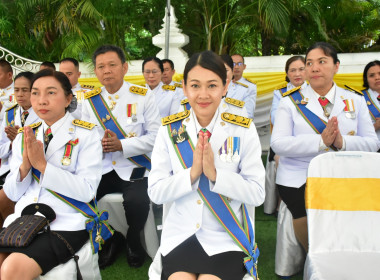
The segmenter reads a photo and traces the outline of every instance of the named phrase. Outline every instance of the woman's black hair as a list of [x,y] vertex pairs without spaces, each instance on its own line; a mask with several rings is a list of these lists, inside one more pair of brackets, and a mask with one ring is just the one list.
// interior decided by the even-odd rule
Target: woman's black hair
[[65,74],[61,72],[57,71],[53,71],[50,69],[45,69],[38,71],[34,76],[31,84],[31,88],[36,80],[43,77],[52,77],[56,79],[59,82],[62,87],[64,91],[65,96],[73,95],[72,101],[71,102],[67,108],[66,106],[66,111],[72,112],[76,110],[77,105],[77,101],[75,96],[74,96],[72,91],[72,87],[69,80]]
[[380,62],[379,60],[375,60],[370,62],[365,66],[363,74],[363,87],[366,89],[370,88],[369,87],[367,75],[369,69],[374,66],[380,66]]
[[226,83],[226,69],[223,61],[221,57],[213,52],[211,51],[202,51],[204,52],[196,53],[191,56],[191,57],[186,64],[184,71],[184,80],[185,86],[187,83],[188,73],[195,67],[199,65],[203,68],[204,68],[213,72],[220,77],[224,86]]
[[226,54],[222,54],[221,57],[225,64],[226,64],[231,68],[232,72],[234,68],[233,61],[230,55]]
[[162,73],[164,72],[164,69],[162,61],[159,58],[155,57],[149,57],[145,59],[144,60],[142,66],[142,70],[144,73],[144,67],[146,63],[152,61],[156,62]]
[[331,44],[324,42],[317,42],[310,46],[306,52],[306,60],[309,53],[311,51],[318,48],[322,50],[326,56],[332,57],[334,64],[337,64],[339,61],[336,50]]
[[15,81],[20,78],[23,77],[27,79],[27,81],[28,79],[31,85],[34,77],[34,73],[33,73],[29,71],[24,71],[26,72],[21,72],[16,75],[14,79],[14,81]]
[[[296,55],[298,56],[293,56],[286,61],[285,70],[286,74],[288,73],[290,66],[290,64],[294,62],[295,61],[299,60],[303,62],[304,65],[305,63],[305,58],[302,56]],[[290,82],[290,81],[287,75],[286,76],[285,80],[288,82]]]

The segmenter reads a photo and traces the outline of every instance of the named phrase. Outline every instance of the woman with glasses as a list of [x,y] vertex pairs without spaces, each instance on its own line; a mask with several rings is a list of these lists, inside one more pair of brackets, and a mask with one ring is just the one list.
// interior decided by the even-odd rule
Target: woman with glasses
[[180,97],[176,93],[176,87],[171,85],[164,85],[162,81],[161,82],[163,72],[164,70],[162,61],[156,57],[149,57],[144,60],[142,65],[142,69],[146,84],[146,87],[152,92],[155,97],[156,103],[158,107],[161,117],[164,117],[178,112],[180,104]]

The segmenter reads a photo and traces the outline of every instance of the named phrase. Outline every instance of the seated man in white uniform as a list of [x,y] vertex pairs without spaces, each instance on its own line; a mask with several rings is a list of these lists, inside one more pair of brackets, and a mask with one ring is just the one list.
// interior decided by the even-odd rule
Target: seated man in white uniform
[[184,97],[182,87],[182,83],[179,83],[172,80],[174,79],[172,79],[175,73],[175,70],[173,61],[169,59],[164,59],[160,60],[162,61],[164,69],[162,76],[162,81],[164,84],[165,85],[175,86],[175,88],[177,96],[179,96],[180,100],[184,99]]
[[9,108],[15,104],[13,96],[14,90],[13,75],[13,71],[10,63],[4,59],[0,59],[0,102],[1,100],[0,107],[0,122],[2,121],[4,114],[5,110]]

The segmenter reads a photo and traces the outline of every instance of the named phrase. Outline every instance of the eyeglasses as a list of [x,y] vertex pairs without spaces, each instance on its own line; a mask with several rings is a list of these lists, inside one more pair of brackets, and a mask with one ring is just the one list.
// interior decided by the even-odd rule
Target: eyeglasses
[[244,63],[242,62],[236,62],[238,63],[234,62],[233,63],[234,68],[235,66],[239,66],[240,67],[244,65]]
[[152,70],[144,70],[143,73],[148,75],[152,73],[153,75],[157,75],[155,74],[161,73],[161,71],[156,69]]

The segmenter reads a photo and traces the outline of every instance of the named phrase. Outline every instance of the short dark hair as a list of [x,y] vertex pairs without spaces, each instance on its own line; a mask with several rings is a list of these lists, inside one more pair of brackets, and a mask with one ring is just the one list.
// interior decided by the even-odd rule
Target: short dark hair
[[103,45],[96,49],[92,57],[92,61],[95,66],[96,64],[96,59],[98,55],[107,53],[108,52],[115,52],[118,56],[122,63],[123,65],[126,61],[126,59],[124,51],[119,47],[114,45]]
[[15,82],[18,79],[23,77],[29,80],[29,81],[31,85],[34,77],[34,73],[33,73],[29,71],[24,71],[26,72],[21,72],[16,75],[14,79]]
[[[303,56],[297,55],[298,56],[293,56],[287,60],[285,66],[285,70],[286,74],[288,73],[291,62],[292,64],[295,61],[299,60],[303,62],[304,66],[305,64],[305,58]],[[289,77],[288,79],[287,74],[285,80],[288,82],[290,82]]]
[[169,63],[172,70],[174,70],[174,64],[172,60],[168,59],[163,59],[161,60],[162,64],[167,63]]
[[47,61],[45,61],[41,63],[40,67],[43,66],[50,68],[53,70],[56,70],[55,64],[53,62]]
[[326,42],[317,42],[310,46],[306,52],[306,60],[309,53],[311,51],[318,48],[322,50],[323,51],[325,55],[332,57],[334,64],[337,64],[339,61],[336,49],[330,44]]
[[0,67],[7,73],[12,72],[13,74],[13,70],[12,67],[10,63],[4,59],[0,59]]
[[235,56],[240,56],[242,59],[244,64],[245,62],[244,58],[241,54],[235,53],[231,55],[231,59],[233,55],[234,56],[237,55]]
[[224,62],[225,63],[233,70],[234,67],[233,62],[233,61],[230,55],[226,54],[222,54],[221,57]]
[[184,71],[184,80],[185,86],[187,83],[188,73],[195,67],[199,65],[201,67],[211,71],[220,77],[224,86],[226,83],[226,69],[223,61],[220,56],[211,51],[202,51],[204,52],[196,53],[191,56],[191,57],[186,64]]
[[363,74],[363,87],[366,89],[370,88],[369,87],[368,81],[367,74],[370,68],[374,66],[380,66],[380,62],[379,60],[375,60],[370,62],[365,66]]
[[158,58],[156,57],[149,57],[145,59],[144,60],[142,64],[142,71],[144,71],[144,67],[147,62],[153,61],[157,63],[162,73],[163,72],[164,72],[163,62]]
[[75,67],[79,70],[79,64],[78,60],[75,59],[70,57],[69,57],[62,59],[59,63],[61,64],[63,62],[69,62],[73,63]]

